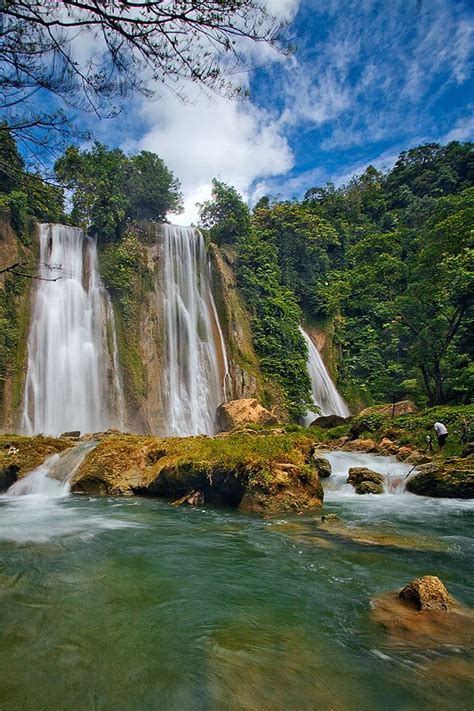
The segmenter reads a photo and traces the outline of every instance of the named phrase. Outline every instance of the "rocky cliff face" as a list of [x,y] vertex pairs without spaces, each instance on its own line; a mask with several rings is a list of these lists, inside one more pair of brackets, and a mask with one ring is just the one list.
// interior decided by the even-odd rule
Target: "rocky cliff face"
[[220,249],[215,245],[210,246],[213,269],[213,291],[226,345],[229,362],[230,380],[226,395],[228,400],[251,398],[261,398],[263,393],[262,378],[258,360],[252,342],[250,322],[249,317],[237,288],[233,265],[235,257],[231,247]]
[[[25,374],[27,350],[26,346],[30,315],[30,302],[32,283],[30,279],[19,277],[10,273],[0,274],[0,429],[12,431],[19,426],[23,388]],[[34,235],[31,236],[32,247],[22,243],[11,227],[7,219],[0,219],[0,269],[16,263],[31,263],[35,258]]]
[[[111,298],[115,320],[116,340],[125,396],[125,429],[138,433],[166,435],[166,399],[164,374],[166,339],[163,309],[163,241],[160,225],[144,224],[131,228],[121,242],[106,245],[98,250],[101,275]],[[233,265],[234,256],[231,249],[223,251],[210,244],[211,287],[225,345],[229,371],[225,379],[225,399],[256,398],[273,408],[282,399],[277,387],[263,381],[258,359],[253,348],[249,316],[237,288]],[[20,280],[10,275],[0,275],[0,429],[13,431],[19,428],[26,366],[27,341],[31,309],[31,292],[35,283],[28,279]],[[31,246],[25,246],[13,232],[7,221],[0,221],[1,266],[20,261],[34,262],[37,258],[37,238],[33,233],[30,238]],[[224,359],[219,355],[221,371],[224,380]]]

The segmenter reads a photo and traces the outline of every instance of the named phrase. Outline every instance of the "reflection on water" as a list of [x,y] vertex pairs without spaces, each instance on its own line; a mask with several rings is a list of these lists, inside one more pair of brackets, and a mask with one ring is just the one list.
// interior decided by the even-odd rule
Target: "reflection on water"
[[365,543],[335,535],[324,538],[311,517],[260,519],[213,508],[177,508],[149,499],[48,498],[33,496],[0,499],[0,705],[1,709],[159,709],[163,711],[274,711],[330,709],[468,709],[470,704],[469,656],[465,648],[421,649],[390,646],[387,633],[372,620],[370,600],[384,591],[396,589],[418,574],[437,573],[461,602],[474,605],[468,577],[473,563],[472,541],[468,537],[473,508],[469,502],[437,501],[411,496],[347,496],[328,493],[327,511],[336,512],[351,531],[361,529],[413,541],[421,534],[431,545],[417,547]]

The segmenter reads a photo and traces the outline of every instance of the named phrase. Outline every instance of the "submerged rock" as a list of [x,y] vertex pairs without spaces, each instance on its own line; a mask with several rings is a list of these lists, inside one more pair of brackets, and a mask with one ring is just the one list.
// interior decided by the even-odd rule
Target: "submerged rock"
[[375,622],[383,626],[389,635],[389,642],[399,650],[402,645],[418,649],[440,649],[451,651],[455,645],[458,652],[470,653],[472,643],[472,637],[474,633],[474,616],[471,610],[461,606],[453,600],[449,608],[428,608],[420,610],[413,604],[399,598],[399,593],[391,592],[377,597],[372,602],[372,615]]
[[330,462],[326,458],[319,455],[316,452],[313,456],[313,461],[318,473],[320,477],[325,478],[330,476],[332,471]]
[[428,575],[413,580],[400,591],[399,598],[404,601],[412,604],[419,610],[423,610],[440,609],[447,610],[453,605],[454,601],[441,581],[437,576]]
[[277,424],[278,420],[272,413],[259,404],[256,399],[241,399],[227,402],[222,404],[217,408],[216,417],[217,426],[222,431],[229,431],[247,425],[254,424],[263,426]]
[[[471,469],[459,469],[455,467],[448,469],[441,470],[435,465],[426,464],[419,468],[420,473],[407,481],[406,487],[409,492],[423,496],[428,496],[440,498],[456,498],[469,499],[474,498],[474,471]],[[425,471],[422,467],[426,467]]]
[[328,513],[321,516],[321,523],[327,524],[331,524],[340,523],[341,521],[340,517],[336,514],[332,513]]

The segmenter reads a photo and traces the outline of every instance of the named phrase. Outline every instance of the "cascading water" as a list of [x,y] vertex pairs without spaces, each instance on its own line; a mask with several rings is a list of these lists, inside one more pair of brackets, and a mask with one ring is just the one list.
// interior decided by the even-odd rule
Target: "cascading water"
[[[312,386],[312,392],[314,403],[319,407],[321,416],[325,416],[334,414],[343,417],[348,417],[350,414],[348,407],[340,395],[331,379],[318,350],[312,340],[302,327],[299,327],[300,332],[304,339],[308,350],[308,362],[307,367]],[[318,415],[312,412],[308,412],[304,419],[305,425],[309,425]]]
[[41,496],[47,498],[59,498],[67,495],[70,489],[69,482],[88,452],[96,446],[98,442],[84,442],[60,454],[57,453],[51,456],[26,476],[13,484],[6,493],[6,497],[31,496]]
[[184,436],[213,433],[216,408],[224,398],[224,383],[226,368],[226,355],[217,315],[211,294],[204,241],[201,234],[193,228],[163,225],[164,247],[163,290],[166,343],[166,360],[165,385],[167,413],[166,433],[175,436]]
[[[117,359],[113,317],[110,301],[100,280],[95,241],[85,236],[79,228],[45,224],[40,226],[40,280],[35,295],[31,327],[28,342],[28,367],[25,388],[23,414],[23,429],[27,434],[41,433],[57,435],[67,430],[96,431],[123,425],[123,397]],[[112,354],[107,347],[107,327],[112,333]],[[58,268],[54,272],[60,279],[51,282],[51,266]]]

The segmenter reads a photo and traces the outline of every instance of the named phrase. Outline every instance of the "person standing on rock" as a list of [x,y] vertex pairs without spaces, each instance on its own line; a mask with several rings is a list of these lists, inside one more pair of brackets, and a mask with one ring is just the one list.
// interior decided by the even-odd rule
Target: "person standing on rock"
[[439,448],[442,449],[444,448],[448,434],[448,430],[444,424],[440,422],[434,422],[433,427],[436,433]]

